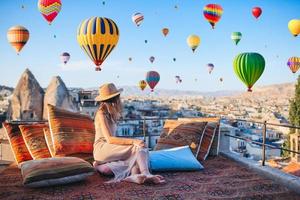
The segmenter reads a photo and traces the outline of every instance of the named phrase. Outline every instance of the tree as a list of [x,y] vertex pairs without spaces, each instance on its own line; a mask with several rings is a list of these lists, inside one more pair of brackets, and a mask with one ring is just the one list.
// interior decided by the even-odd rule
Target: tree
[[[294,98],[290,100],[289,113],[289,121],[291,125],[296,126],[300,126],[300,76],[298,76],[297,84],[295,86],[295,94]],[[290,147],[290,134],[291,134],[295,133],[295,129],[291,129],[286,141],[285,142],[283,145],[283,147],[289,149]],[[282,154],[285,157],[289,155],[289,152],[283,151]]]

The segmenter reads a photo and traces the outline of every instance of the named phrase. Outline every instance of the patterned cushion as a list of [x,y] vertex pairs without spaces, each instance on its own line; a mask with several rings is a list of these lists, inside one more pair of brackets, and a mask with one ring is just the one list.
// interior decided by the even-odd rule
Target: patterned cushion
[[95,130],[93,120],[89,116],[78,113],[71,112],[48,104],[48,117],[51,134],[54,147],[54,156],[65,156],[80,153],[88,153],[92,154],[93,150],[93,146],[95,134]]
[[29,151],[25,143],[20,130],[19,128],[19,124],[5,123],[7,122],[3,123],[3,126],[7,135],[12,151],[14,155],[15,161],[16,159],[17,164],[19,164],[25,161],[32,160],[32,156],[31,156]]
[[84,179],[88,176],[94,174],[94,168],[87,162],[79,158],[71,157],[62,157],[58,158],[46,158],[38,160],[33,160],[22,163],[21,169],[23,180],[23,185],[30,187],[41,187],[55,185],[61,185],[70,183],[80,181]]
[[188,122],[173,120],[166,120],[162,132],[155,148],[155,150],[167,149],[170,148],[189,145],[194,155],[196,155],[198,147],[202,134],[207,123],[208,122]]
[[55,153],[54,151],[54,148],[52,140],[51,133],[49,127],[50,126],[46,127],[43,129],[44,133],[44,137],[48,147],[50,153],[53,158]]
[[30,125],[20,125],[19,127],[21,131],[23,138],[28,149],[33,159],[49,158],[51,155],[48,148],[47,144],[44,137],[44,133],[43,129],[46,127],[48,127],[48,124],[32,124]]

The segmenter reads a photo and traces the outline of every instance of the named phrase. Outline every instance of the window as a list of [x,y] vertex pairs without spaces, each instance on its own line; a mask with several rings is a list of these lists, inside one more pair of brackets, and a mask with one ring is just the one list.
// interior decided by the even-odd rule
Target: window
[[33,119],[34,118],[34,114],[32,113],[30,113],[30,118]]
[[[295,138],[293,138],[292,143],[292,148],[294,152],[295,150],[296,152],[296,145]],[[292,155],[294,157],[295,157],[295,153],[293,152]]]

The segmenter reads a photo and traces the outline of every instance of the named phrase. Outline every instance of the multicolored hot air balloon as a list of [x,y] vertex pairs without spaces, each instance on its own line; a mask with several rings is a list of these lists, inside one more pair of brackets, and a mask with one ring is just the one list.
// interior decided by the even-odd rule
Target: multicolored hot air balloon
[[149,60],[152,64],[155,60],[155,57],[153,56],[152,55],[149,59]]
[[175,76],[176,83],[181,83],[182,82],[182,78],[181,80],[180,76]]
[[252,13],[255,18],[258,19],[262,13],[262,9],[259,7],[255,7],[252,9]]
[[290,59],[289,57],[287,64],[290,69],[293,73],[295,73],[299,70],[300,66],[300,58],[298,57],[291,57]]
[[207,66],[209,74],[211,74],[212,70],[213,72],[214,66],[212,63],[208,63]]
[[60,57],[63,63],[66,64],[68,63],[66,62],[68,62],[70,58],[70,54],[66,52],[65,52],[61,54]]
[[140,26],[144,19],[144,18],[143,14],[139,13],[136,13],[132,15],[132,21],[137,25],[135,26]]
[[192,49],[193,53],[199,45],[200,43],[200,37],[196,35],[190,35],[189,37],[188,35],[187,42],[188,46]]
[[109,18],[99,17],[93,17],[83,21],[79,26],[77,33],[77,40],[80,46],[95,64],[96,66],[96,72],[101,70],[100,66],[116,46],[118,42],[119,38],[119,30],[115,22]]
[[291,19],[293,20],[290,20],[288,24],[288,28],[292,35],[296,37],[297,36],[300,34],[300,20],[296,19]]
[[220,19],[223,13],[223,9],[220,5],[216,4],[209,4],[205,6],[203,10],[204,17],[205,17],[207,21],[211,24],[211,25],[214,30],[215,25]]
[[238,44],[242,37],[242,33],[240,32],[233,32],[231,35],[231,39],[235,42],[236,46]]
[[234,58],[233,65],[234,71],[240,80],[248,87],[248,91],[251,92],[251,88],[260,77],[262,74],[265,68],[265,60],[262,55],[261,55],[257,53],[241,53]]
[[160,76],[158,72],[154,71],[149,71],[148,73],[147,71],[146,77],[146,81],[150,88],[151,88],[151,92],[153,92],[155,87],[159,81],[160,80]]
[[169,31],[169,29],[168,28],[164,28],[163,27],[162,32],[165,37],[168,35]]
[[29,39],[29,32],[25,27],[21,26],[14,26],[10,28],[7,33],[7,38],[12,47],[16,50],[17,54],[19,54],[19,53],[22,49]]
[[49,25],[52,23],[52,22],[56,17],[60,11],[62,5],[61,0],[39,0],[38,3],[38,8],[40,12],[47,21],[48,21]]
[[146,88],[147,84],[145,80],[141,80],[140,82],[139,80],[139,86],[142,91]]

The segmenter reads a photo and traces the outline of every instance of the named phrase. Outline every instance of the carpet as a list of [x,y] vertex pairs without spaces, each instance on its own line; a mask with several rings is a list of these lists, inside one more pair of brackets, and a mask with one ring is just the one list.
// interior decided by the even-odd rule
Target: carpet
[[235,162],[223,157],[220,156],[212,158],[210,157],[202,163],[206,169],[198,172],[175,172],[161,173],[166,179],[167,183],[163,185],[138,185],[126,182],[107,184],[105,183],[109,178],[95,174],[84,181],[67,185],[32,189],[23,187],[20,171],[16,166],[11,166],[0,173],[0,199],[6,199],[10,200],[15,199],[31,200],[40,199],[60,200],[65,199],[79,200],[108,199],[149,199],[166,200],[189,199],[199,199],[212,200],[223,199],[227,200],[232,199],[238,200],[239,199],[268,199],[272,200],[276,199],[293,200],[300,199],[300,196],[284,187],[251,171]]

